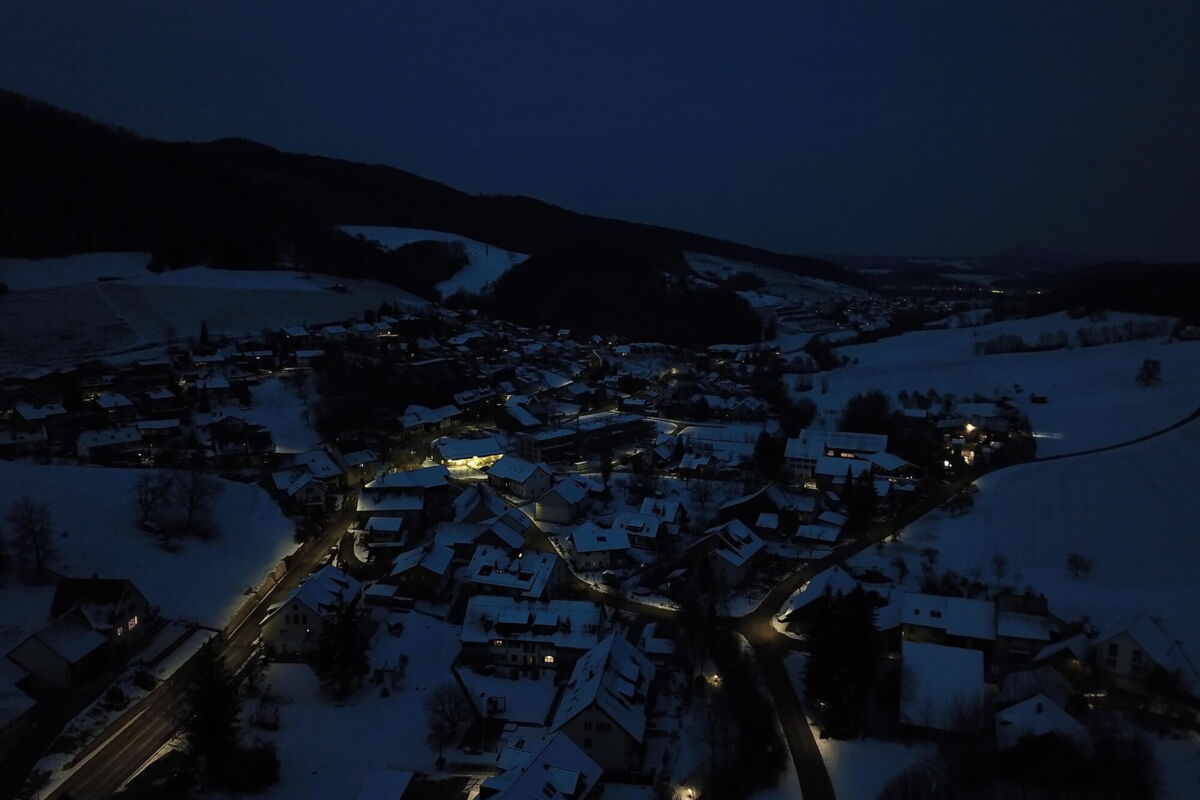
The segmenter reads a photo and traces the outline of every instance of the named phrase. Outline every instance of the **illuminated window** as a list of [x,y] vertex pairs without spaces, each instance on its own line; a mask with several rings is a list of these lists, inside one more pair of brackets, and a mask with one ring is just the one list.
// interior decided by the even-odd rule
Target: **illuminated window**
[[500,639],[492,640],[492,645],[496,647],[504,647],[504,640]]
[[131,631],[138,626],[139,622],[139,618],[135,615],[128,621],[127,628]]
[[124,627],[120,626],[116,629],[116,633],[118,637],[122,636],[124,632]]
[[552,655],[546,655],[543,659],[544,663],[551,664],[555,663],[555,657]]

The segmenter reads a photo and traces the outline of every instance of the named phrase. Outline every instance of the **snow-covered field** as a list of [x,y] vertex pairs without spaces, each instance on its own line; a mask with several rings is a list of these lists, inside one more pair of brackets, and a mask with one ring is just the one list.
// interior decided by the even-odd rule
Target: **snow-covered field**
[[[881,555],[871,548],[850,561],[856,567],[878,566],[893,575],[890,561],[899,554],[917,573],[923,548],[938,549],[937,567],[979,576],[986,583],[996,583],[990,564],[993,553],[1003,553],[1010,563],[1003,583],[1044,593],[1054,614],[1069,621],[1085,614],[1102,630],[1142,609],[1164,620],[1171,634],[1182,639],[1194,663],[1200,663],[1200,540],[1195,536],[1200,515],[1200,492],[1196,492],[1196,475],[1200,473],[1200,424],[1199,420],[1151,440],[1103,453],[1009,468],[980,478],[974,509],[959,517],[938,510],[910,526],[898,541],[887,544]],[[1067,553],[1079,552],[1094,562],[1090,577],[1075,580],[1065,568]],[[910,574],[907,582],[915,586],[916,578]]]
[[275,742],[281,763],[280,782],[258,797],[294,800],[353,800],[360,797],[363,779],[384,768],[435,772],[436,751],[428,746],[425,701],[431,690],[442,684],[454,681],[450,666],[460,647],[456,626],[415,613],[403,616],[405,628],[402,636],[392,637],[384,631],[375,645],[410,655],[403,688],[383,698],[379,689],[371,685],[340,705],[320,692],[319,683],[310,666],[303,664],[272,664],[262,682],[281,695],[279,729],[275,732],[254,731],[255,735]]
[[[101,254],[9,264],[16,277],[9,295],[0,300],[0,375],[18,373],[32,366],[59,366],[106,355],[149,350],[162,343],[196,335],[204,321],[212,334],[259,333],[263,328],[335,321],[357,316],[385,301],[418,306],[426,302],[395,287],[380,282],[319,275],[308,277],[294,271],[237,271],[197,267],[156,274],[132,269],[134,254]],[[115,273],[125,275],[119,280],[95,281],[94,276]],[[334,284],[345,285],[346,293],[329,290]]]
[[436,287],[445,297],[460,289],[477,293],[487,284],[495,281],[510,268],[524,260],[528,256],[474,240],[456,234],[418,229],[377,226],[342,226],[342,230],[353,235],[359,234],[391,250],[418,241],[459,242],[463,244],[470,262],[448,280],[439,283]]
[[[0,509],[7,509],[13,501],[25,494],[49,506],[57,553],[50,563],[56,571],[71,576],[123,577],[131,579],[163,615],[221,627],[226,619],[244,600],[243,593],[248,586],[257,586],[282,557],[295,548],[292,523],[283,516],[272,499],[259,487],[224,481],[213,518],[221,533],[211,541],[185,537],[178,552],[167,552],[148,534],[139,529],[133,487],[140,470],[69,466],[46,466],[0,461]],[[47,619],[52,589],[29,589],[11,576],[0,589],[0,602],[6,625],[35,628]],[[6,542],[6,552],[15,560],[17,553],[12,542]]]
[[[928,742],[895,742],[869,738],[849,740],[822,739],[816,727],[813,732],[838,800],[870,800],[876,797],[890,781],[911,766],[936,752],[936,745]],[[804,672],[807,655],[803,653],[791,653],[785,659],[785,666],[797,695],[804,700]]]
[[[1106,321],[1072,320],[1063,313],[1031,319],[1001,322],[980,327],[914,332],[868,344],[839,348],[836,352],[859,363],[812,376],[812,390],[793,392],[793,396],[813,399],[823,415],[820,425],[833,428],[845,404],[853,395],[879,389],[895,398],[900,390],[957,394],[961,400],[975,395],[1009,395],[1028,417],[1038,438],[1038,455],[1064,454],[1123,442],[1161,429],[1189,415],[1200,402],[1200,342],[1165,343],[1162,338],[1092,347],[1023,353],[976,355],[974,344],[1005,334],[1021,334],[1027,342],[1035,342],[1041,333],[1066,331],[1074,343],[1074,330],[1153,318],[1123,314],[1109,314]],[[1147,357],[1162,360],[1162,383],[1149,388],[1137,385],[1133,376]],[[1031,392],[1047,396],[1046,405],[1029,403]],[[1013,384],[1021,385],[1023,392],[1016,395]],[[827,380],[828,392],[821,392],[822,381]]]
[[0,258],[0,282],[6,283],[11,291],[41,289],[90,283],[102,279],[135,277],[144,275],[152,254],[141,252],[104,252],[80,254],[60,258],[34,259]]

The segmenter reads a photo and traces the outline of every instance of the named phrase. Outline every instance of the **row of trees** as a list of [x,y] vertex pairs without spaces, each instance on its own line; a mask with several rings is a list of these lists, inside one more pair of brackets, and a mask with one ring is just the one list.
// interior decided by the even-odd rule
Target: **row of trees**
[[[154,524],[161,529],[159,535],[168,542],[176,531],[186,535],[213,536],[218,532],[211,519],[216,502],[223,489],[220,479],[199,469],[181,469],[172,471],[144,471],[134,483],[134,497],[140,512],[140,524],[144,529]],[[173,525],[158,525],[159,518],[170,518],[178,521]]]

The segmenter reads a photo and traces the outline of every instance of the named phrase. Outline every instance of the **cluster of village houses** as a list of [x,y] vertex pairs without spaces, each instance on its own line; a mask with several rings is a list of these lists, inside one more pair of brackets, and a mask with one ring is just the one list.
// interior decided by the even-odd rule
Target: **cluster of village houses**
[[[774,544],[801,543],[813,558],[836,548],[847,519],[840,495],[847,481],[871,481],[880,499],[899,503],[920,490],[920,470],[888,450],[887,436],[806,429],[785,443],[786,478],[723,498],[710,515],[660,492],[647,492],[624,510],[603,514],[617,488],[594,467],[597,454],[688,480],[745,475],[754,437],[734,442],[697,427],[666,431],[649,418],[689,374],[689,399],[700,398],[723,420],[756,421],[770,431],[769,408],[749,390],[754,348],[716,348],[699,356],[659,344],[572,340],[569,331],[532,331],[439,308],[433,318],[405,315],[354,323],[296,328],[153,359],[30,374],[6,384],[0,455],[127,465],[194,463],[189,452],[223,474],[256,474],[295,517],[318,517],[353,502],[353,521],[336,563],[327,563],[260,620],[263,646],[273,659],[302,659],[311,654],[339,603],[351,604],[385,633],[398,615],[427,612],[460,625],[461,650],[455,669],[511,677],[514,695],[523,681],[552,679],[556,696],[543,719],[508,719],[504,696],[471,697],[498,754],[498,774],[484,782],[484,797],[585,798],[606,774],[645,778],[656,770],[645,755],[663,708],[655,702],[680,672],[681,656],[670,624],[650,625],[632,642],[607,607],[586,594],[657,562],[671,565],[656,585],[639,587],[668,606],[676,585],[700,572],[714,593],[736,590],[759,572]],[[1124,687],[1138,687],[1154,666],[1174,672],[1185,666],[1172,639],[1144,614],[1100,637],[1072,633],[1036,598],[1010,597],[981,600],[896,592],[887,596],[877,616],[912,684],[899,709],[900,721],[916,729],[949,730],[984,698],[999,707],[997,735],[1012,740],[1049,731],[1079,734],[1064,706],[1078,672],[1092,666]],[[269,427],[249,422],[222,403],[252,404],[251,388],[268,373],[311,371],[334,346],[342,357],[419,376],[468,376],[443,404],[399,407],[385,432],[292,454],[276,453]],[[150,626],[152,600],[117,575],[60,581],[45,626],[0,658],[0,742],[17,737],[35,695],[65,689],[139,643]],[[934,416],[949,451],[971,463],[1003,448],[1012,418],[1001,404],[965,404]],[[780,616],[782,625],[831,591],[850,591],[861,579],[837,568],[824,572]],[[425,466],[394,472],[386,448],[411,446],[428,456]],[[373,658],[373,680],[395,679],[397,661]]]

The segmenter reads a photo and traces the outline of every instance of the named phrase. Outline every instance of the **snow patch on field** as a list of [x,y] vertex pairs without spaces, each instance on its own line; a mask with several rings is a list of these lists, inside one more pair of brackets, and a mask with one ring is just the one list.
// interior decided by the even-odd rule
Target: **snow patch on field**
[[418,229],[377,226],[342,226],[342,230],[353,235],[359,234],[390,249],[420,241],[460,242],[464,247],[470,262],[451,278],[436,285],[444,298],[461,289],[478,294],[488,283],[494,282],[509,269],[527,258],[525,254],[518,253],[467,238],[456,234]]
[[[295,800],[352,800],[358,797],[363,780],[378,770],[391,769],[434,772],[437,754],[427,743],[425,702],[431,691],[441,684],[454,681],[450,666],[459,649],[457,627],[416,613],[403,615],[404,633],[386,646],[409,655],[404,686],[385,697],[372,685],[342,704],[323,694],[311,667],[305,664],[271,664],[262,682],[281,695],[279,729],[275,732],[254,731],[255,735],[275,742],[281,765],[281,781],[259,797]],[[392,638],[385,630],[380,637]]]
[[[295,549],[293,527],[266,493],[257,487],[224,480],[213,518],[221,533],[211,541],[185,537],[178,552],[166,552],[151,535],[140,530],[133,488],[141,470],[69,466],[46,466],[0,461],[0,509],[4,509],[24,494],[50,506],[57,554],[51,562],[54,569],[67,576],[129,578],[165,616],[221,627],[228,616],[242,604],[246,587],[258,584],[283,556]],[[35,627],[48,618],[51,591],[33,590],[10,578],[0,590],[0,605],[9,621],[22,617]],[[6,551],[13,554],[13,544],[7,543]]]
[[269,428],[277,452],[286,453],[302,452],[310,449],[320,442],[321,437],[312,427],[312,415],[308,399],[315,391],[306,386],[302,395],[293,383],[277,378],[267,378],[251,389],[254,405],[246,410],[235,401],[216,406],[211,412],[194,415],[194,423],[201,425],[227,417],[234,417]]
[[[1024,320],[1007,321],[980,327],[914,332],[872,343],[839,348],[836,353],[859,361],[853,365],[807,377],[815,388],[803,392],[795,389],[801,376],[789,376],[793,397],[809,397],[822,412],[821,425],[832,428],[849,398],[876,388],[890,395],[894,406],[899,391],[954,393],[963,401],[978,393],[988,396],[1008,395],[1028,417],[1038,438],[1037,455],[1058,455],[1120,443],[1154,432],[1188,416],[1200,401],[1200,342],[1164,342],[1162,338],[1084,348],[977,356],[973,344],[1005,334],[1021,334],[1027,342],[1035,342],[1041,334],[1065,331],[1073,338],[1075,329],[1154,319],[1137,315],[1110,314],[1104,322],[1070,319],[1064,313]],[[1145,358],[1157,358],[1163,363],[1163,382],[1150,388],[1137,385],[1133,377]],[[1047,396],[1047,404],[1032,404],[1028,398],[1033,393]],[[827,382],[828,392],[821,392],[822,382]],[[1022,386],[1021,394],[1015,393],[1014,384]]]
[[30,259],[0,258],[0,281],[6,284],[11,291],[41,289],[90,283],[100,279],[133,277],[145,274],[152,254],[141,252],[103,252],[80,254],[58,258]]
[[[916,574],[922,548],[938,549],[938,568],[978,576],[986,583],[995,581],[990,564],[993,553],[1003,553],[1010,563],[1003,583],[1044,593],[1054,614],[1069,621],[1086,614],[1099,629],[1114,625],[1140,610],[1163,619],[1170,633],[1181,639],[1193,663],[1200,663],[1200,588],[1195,579],[1200,566],[1200,542],[1194,534],[1200,505],[1195,476],[1200,472],[1200,420],[1145,442],[1098,454],[1012,467],[980,478],[974,509],[961,516],[937,510],[910,526],[898,540],[885,545],[881,555],[871,548],[849,562],[857,568],[876,566],[892,575],[891,559],[901,555]],[[1090,577],[1075,580],[1065,568],[1067,553],[1079,552],[1094,562]],[[916,578],[910,574],[908,584],[915,586]]]

